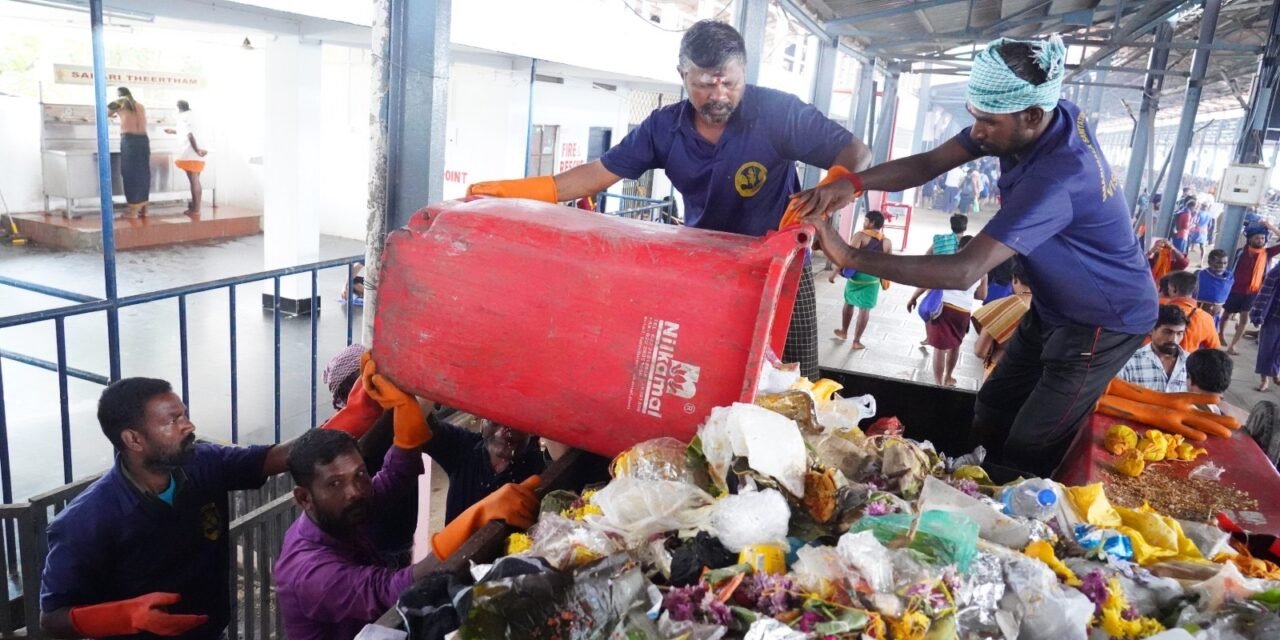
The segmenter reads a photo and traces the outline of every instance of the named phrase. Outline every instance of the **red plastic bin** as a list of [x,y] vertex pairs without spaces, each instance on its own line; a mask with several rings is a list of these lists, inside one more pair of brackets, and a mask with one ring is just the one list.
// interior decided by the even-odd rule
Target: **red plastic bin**
[[664,435],[689,440],[713,407],[752,399],[767,350],[781,354],[812,227],[800,226],[759,238],[630,220],[526,200],[477,198],[441,203],[418,212],[408,225],[388,235],[378,287],[373,352],[381,370],[409,392],[495,421],[603,455],[615,455],[635,443]]

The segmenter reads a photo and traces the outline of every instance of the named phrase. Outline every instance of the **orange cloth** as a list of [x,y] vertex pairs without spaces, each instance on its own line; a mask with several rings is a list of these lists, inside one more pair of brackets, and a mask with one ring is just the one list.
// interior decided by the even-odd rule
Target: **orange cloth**
[[[797,200],[793,198],[790,201],[779,224],[778,229],[780,230],[800,222],[798,215],[798,205]],[[837,181],[843,179],[851,173],[848,169],[840,165],[835,165],[828,169],[827,175],[819,182],[818,187],[824,186]],[[855,197],[862,194],[855,192]]]
[[184,171],[195,173],[201,173],[206,165],[204,160],[176,160],[175,165]]
[[1269,257],[1265,248],[1260,248],[1246,247],[1245,250],[1247,256],[1253,260],[1253,268],[1248,289],[1249,293],[1257,293],[1261,291],[1262,285],[1266,274]]
[[1151,266],[1152,275],[1155,282],[1158,286],[1161,279],[1166,275],[1173,270],[1172,263],[1172,248],[1167,245],[1161,247],[1152,261]]
[[1204,348],[1216,349],[1221,347],[1220,339],[1211,314],[1199,308],[1198,302],[1194,298],[1188,297],[1160,298],[1160,304],[1174,305],[1182,309],[1188,318],[1188,325],[1183,339],[1180,344],[1183,349],[1189,352]]

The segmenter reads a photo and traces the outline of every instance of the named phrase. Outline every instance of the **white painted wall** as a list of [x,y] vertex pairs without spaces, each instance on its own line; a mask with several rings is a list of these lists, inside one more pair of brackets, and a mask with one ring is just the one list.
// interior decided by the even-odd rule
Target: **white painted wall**
[[322,53],[323,61],[321,83],[319,152],[324,158],[315,177],[305,183],[321,195],[316,202],[319,233],[360,240],[366,239],[369,154],[371,130],[369,115],[370,109],[371,58],[367,51],[335,46],[325,46]]
[[29,98],[6,96],[0,96],[0,138],[4,143],[5,152],[0,153],[0,192],[10,212],[38,211],[43,207],[43,186],[41,174],[40,132],[41,110],[37,101]]
[[265,54],[261,49],[245,50],[238,47],[226,47],[212,52],[208,59],[209,71],[208,105],[192,104],[193,110],[200,114],[202,126],[212,140],[206,144],[210,151],[207,158],[210,168],[217,171],[217,204],[259,211],[263,208],[264,182],[263,167],[265,120]]

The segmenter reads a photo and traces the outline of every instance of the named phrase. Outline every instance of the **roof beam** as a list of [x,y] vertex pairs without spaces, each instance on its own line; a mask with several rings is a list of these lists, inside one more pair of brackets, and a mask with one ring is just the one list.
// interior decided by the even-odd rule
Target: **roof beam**
[[1122,44],[1128,39],[1142,34],[1181,10],[1186,6],[1192,4],[1194,0],[1187,0],[1169,5],[1162,5],[1152,1],[1135,15],[1135,20],[1144,22],[1133,28],[1124,28],[1121,34],[1111,33],[1107,40],[1098,44],[1103,48],[1082,61],[1079,67],[1067,74],[1066,80],[1071,80],[1100,61],[1112,55],[1125,46],[1138,46]]
[[925,0],[921,2],[916,2],[896,7],[871,11],[844,17],[826,22],[827,29],[854,24],[861,21],[879,19],[896,16],[915,11],[964,2],[968,2],[971,0]]

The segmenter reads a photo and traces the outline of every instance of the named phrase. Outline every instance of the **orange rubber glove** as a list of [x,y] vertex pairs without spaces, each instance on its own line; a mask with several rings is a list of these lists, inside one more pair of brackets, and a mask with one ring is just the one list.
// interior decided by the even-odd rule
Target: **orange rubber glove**
[[475,183],[469,186],[467,192],[467,196],[480,195],[509,198],[523,198],[552,203],[560,202],[557,189],[553,176],[541,176],[528,178]]
[[[846,168],[840,165],[835,165],[828,169],[827,175],[818,183],[817,188],[842,180],[850,180],[849,176],[855,175]],[[790,201],[778,227],[779,230],[800,223],[797,200],[793,197]],[[854,199],[863,194],[861,188],[855,187]],[[861,184],[860,178],[854,183]]]
[[425,420],[420,406],[414,397],[402,391],[386,377],[376,373],[376,364],[367,351],[362,357],[362,381],[368,395],[384,409],[393,410],[393,445],[401,449],[414,450],[427,443],[432,438],[432,433]]
[[347,433],[357,440],[364,436],[372,427],[385,410],[366,392],[362,379],[358,378],[355,382],[348,396],[347,403],[344,407],[322,424],[320,428],[340,430]]
[[130,599],[94,605],[71,608],[69,612],[71,623],[79,633],[86,637],[97,638],[135,634],[147,632],[163,636],[178,636],[208,621],[208,615],[171,614],[164,611],[162,607],[178,603],[181,599],[180,594],[155,592]]
[[519,484],[509,483],[495,491],[467,509],[431,538],[432,549],[438,559],[445,560],[462,546],[470,536],[490,522],[496,520],[503,520],[509,525],[523,529],[530,527],[535,522],[541,499],[533,492],[540,484],[540,476],[531,476]]

